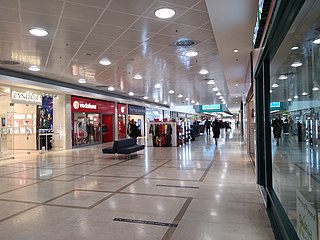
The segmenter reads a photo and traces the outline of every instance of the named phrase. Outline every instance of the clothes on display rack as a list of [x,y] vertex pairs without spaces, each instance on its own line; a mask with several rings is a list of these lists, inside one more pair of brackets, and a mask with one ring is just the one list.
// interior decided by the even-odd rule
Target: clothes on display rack
[[172,127],[171,125],[167,123],[162,123],[164,124],[150,124],[149,130],[149,134],[152,134],[152,140],[153,146],[158,147],[171,147],[172,145]]

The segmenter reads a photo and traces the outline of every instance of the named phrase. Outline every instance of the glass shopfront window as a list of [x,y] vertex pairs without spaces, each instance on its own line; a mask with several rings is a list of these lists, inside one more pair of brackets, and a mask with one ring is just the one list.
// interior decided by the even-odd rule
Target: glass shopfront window
[[320,130],[320,34],[314,29],[319,29],[320,3],[313,1],[306,1],[283,42],[271,62],[270,89],[270,106],[272,158],[272,180],[273,188],[286,212],[300,239],[319,239],[320,233],[318,224],[320,205],[320,161],[319,154]]
[[100,124],[101,126],[100,119],[100,114],[90,113],[72,113],[75,115],[73,116],[74,122],[74,146],[88,144],[100,143],[101,141],[101,133]]

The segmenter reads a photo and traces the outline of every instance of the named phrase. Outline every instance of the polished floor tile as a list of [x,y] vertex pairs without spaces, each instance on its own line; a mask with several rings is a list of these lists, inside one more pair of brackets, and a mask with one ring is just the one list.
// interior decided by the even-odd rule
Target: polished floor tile
[[[264,240],[275,239],[257,186],[253,168],[246,152],[246,147],[237,133],[230,132],[221,136],[218,146],[215,146],[212,136],[199,136],[191,143],[178,147],[160,148],[148,147],[129,159],[124,155],[103,155],[101,149],[111,143],[63,151],[41,154],[33,153],[24,157],[21,152],[15,159],[0,161],[0,239],[13,240],[125,240],[190,240],[232,240],[236,239],[253,240]],[[284,191],[279,187],[278,191]]]

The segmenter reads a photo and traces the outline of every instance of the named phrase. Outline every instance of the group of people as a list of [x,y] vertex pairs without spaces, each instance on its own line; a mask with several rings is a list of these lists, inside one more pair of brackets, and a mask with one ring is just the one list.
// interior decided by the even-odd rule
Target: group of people
[[134,121],[134,119],[131,119],[131,121],[129,121],[128,125],[127,132],[131,139],[132,138],[136,140],[138,139],[136,138],[140,135],[139,134],[137,123],[138,122]]
[[220,128],[225,128],[226,133],[229,130],[227,129],[231,129],[230,123],[226,122],[219,121],[217,118],[212,122],[210,122],[209,119],[206,119],[205,124],[206,134],[209,135],[211,134],[211,128],[212,130],[214,140],[215,138],[215,142],[216,146],[218,144],[218,140],[220,136]]

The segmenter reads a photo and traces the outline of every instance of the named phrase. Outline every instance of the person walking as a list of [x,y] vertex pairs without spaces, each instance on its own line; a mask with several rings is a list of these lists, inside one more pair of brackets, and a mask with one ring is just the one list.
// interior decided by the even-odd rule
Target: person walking
[[279,141],[281,137],[282,127],[282,121],[278,118],[280,117],[276,117],[273,121],[272,123],[274,138],[275,138],[277,143],[275,144],[278,145],[279,145]]
[[210,135],[210,131],[211,123],[208,119],[208,117],[205,122],[205,127],[207,136],[208,135]]
[[132,138],[137,142],[138,132],[138,128],[135,121],[132,119],[130,123],[130,131],[129,136]]
[[211,125],[213,134],[213,138],[215,139],[215,145],[218,145],[218,140],[220,136],[220,124],[218,120],[216,118],[212,123]]

